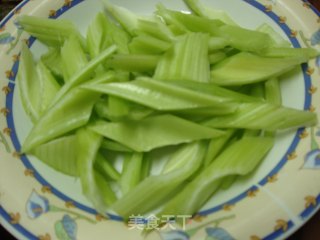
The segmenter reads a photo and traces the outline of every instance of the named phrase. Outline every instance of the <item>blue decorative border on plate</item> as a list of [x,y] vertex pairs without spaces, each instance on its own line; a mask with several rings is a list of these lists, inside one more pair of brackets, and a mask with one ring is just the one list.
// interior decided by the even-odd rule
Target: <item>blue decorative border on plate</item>
[[[32,165],[26,156],[22,156],[21,158],[26,168],[34,171],[35,178],[44,186],[50,186],[53,194],[65,201],[72,201],[76,207],[92,214],[97,214],[97,212],[93,209],[77,202],[67,196],[52,186],[40,175]],[[297,39],[291,36],[291,29],[284,23],[279,23],[279,17],[273,11],[267,11],[265,6],[255,0],[242,0],[245,2],[253,6],[263,12],[276,22],[286,34],[288,36],[294,47],[298,48],[301,47]],[[300,141],[299,136],[304,129],[299,129],[296,134],[292,143],[284,156],[273,170],[264,178],[258,184],[262,186],[265,185],[269,176],[276,174],[287,162],[287,154],[288,154],[294,151]],[[207,215],[222,209],[225,204],[233,204],[247,197],[247,192],[256,190],[258,188],[254,186],[245,192],[222,204],[213,208],[199,212],[199,215]],[[308,92],[308,90],[311,86],[311,77],[305,72],[308,68],[308,64],[302,64],[302,70],[304,75],[305,87],[305,101],[304,108],[307,109],[311,106],[311,96]],[[11,139],[16,150],[20,150],[20,143],[14,131],[15,128],[12,114],[8,114],[7,119],[8,127],[13,130],[11,134]],[[57,18],[70,9],[85,0],[73,0],[70,6],[65,6],[56,11],[56,15],[51,18]],[[12,109],[13,105],[14,83],[9,81],[8,87],[13,90],[7,95],[6,102],[6,106],[8,109]],[[18,224],[13,227],[29,239],[39,239]],[[284,231],[276,231],[262,239],[270,240],[280,236]],[[6,221],[10,223],[10,215],[0,206],[0,214]],[[14,15],[13,11],[1,22],[0,27],[3,27]],[[13,74],[15,75],[8,80],[14,81],[17,71],[19,62],[17,61],[12,68]],[[301,215],[301,217],[308,217],[312,212],[313,208],[307,208]],[[111,220],[121,221],[123,219],[117,215],[108,214]],[[21,9],[30,0],[25,0],[16,7],[15,10]],[[288,229],[294,226],[293,222],[289,221],[288,224]],[[320,14],[311,4],[312,10],[319,16]],[[34,40],[31,38],[28,45],[31,46]],[[320,203],[320,194],[317,199]],[[307,2],[309,1],[303,0],[301,2]]]

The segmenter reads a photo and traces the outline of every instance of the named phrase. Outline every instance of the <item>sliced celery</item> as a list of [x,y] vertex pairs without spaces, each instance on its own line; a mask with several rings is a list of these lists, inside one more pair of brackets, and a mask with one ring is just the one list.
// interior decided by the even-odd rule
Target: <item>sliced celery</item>
[[138,22],[138,30],[146,34],[163,41],[170,42],[174,40],[176,38],[175,37],[167,25],[162,22],[161,20],[156,18],[154,21],[143,19],[139,19]]
[[168,50],[163,56],[157,66],[154,76],[155,79],[164,80],[184,80],[205,82],[209,82],[210,78],[210,69],[208,55],[208,42],[209,40],[208,35],[200,33],[190,33],[181,38],[176,42],[174,43],[173,48]]
[[209,50],[210,52],[219,50],[224,48],[228,46],[229,44],[229,43],[225,38],[219,37],[210,37],[209,42]]
[[303,62],[307,62],[310,59],[315,58],[320,55],[320,53],[318,50],[311,48],[270,48],[263,51],[262,51],[261,55],[265,56],[266,57],[287,58],[294,58],[303,59]]
[[206,126],[217,128],[235,128],[258,129],[267,130],[271,131],[295,128],[312,126],[317,123],[317,115],[314,113],[305,111],[297,110],[290,108],[282,107],[275,105],[267,103],[245,103],[241,105],[236,113],[225,116],[217,116],[206,122]]
[[104,149],[105,149],[118,152],[132,152],[133,150],[119,143],[108,139],[104,139],[101,145],[101,148]]
[[152,116],[139,121],[128,120],[120,122],[111,122],[99,121],[92,125],[90,129],[108,138],[116,141],[138,152],[142,152],[149,151],[156,148],[190,142],[203,139],[207,139],[217,137],[223,135],[225,132],[205,127],[200,125],[175,116],[167,114],[167,115]]
[[94,93],[90,91],[85,90],[76,88],[71,91],[57,102],[54,106],[48,109],[41,117],[34,126],[29,134],[22,147],[21,152],[28,152],[37,146],[69,132],[78,128],[86,124],[90,118],[92,109],[94,104],[97,100],[99,98],[99,94]]
[[211,73],[211,81],[219,85],[225,86],[240,85],[254,83],[258,82],[263,81],[269,78],[278,76],[293,69],[296,66],[302,63],[307,59],[298,57],[286,58],[271,58],[258,56],[250,53],[242,52],[224,60],[213,67]]
[[245,175],[253,171],[272,147],[273,145],[273,138],[253,137],[248,137],[240,140],[227,147],[210,165],[201,172],[166,204],[161,212],[161,215],[189,215],[196,213],[217,189],[220,185],[223,178],[232,175]]
[[224,111],[234,112],[236,104],[230,99],[218,96],[212,96],[194,91],[167,83],[146,78],[141,78],[131,82],[89,85],[83,86],[83,88],[102,93],[123,98],[140,104],[157,110],[168,111],[187,109],[193,109],[207,107],[214,107],[218,109],[222,109]]
[[146,35],[139,35],[136,37],[134,37],[129,45],[130,53],[135,54],[161,54],[167,50],[171,47],[171,43],[167,42],[168,41],[161,40],[152,36]]
[[227,58],[227,54],[225,52],[221,51],[216,51],[218,52],[211,53],[209,56],[209,61],[211,65],[214,64],[216,64],[221,61]]
[[77,154],[76,135],[72,134],[74,135],[65,136],[54,140],[36,147],[30,151],[30,154],[35,156],[41,161],[48,165],[57,171],[61,172],[68,175],[77,177],[79,175],[77,169]]
[[134,152],[127,158],[125,158],[125,160],[123,164],[123,168],[119,182],[121,189],[123,195],[127,194],[130,191],[137,185],[138,185],[141,179],[141,174],[143,159],[143,153],[140,153]]
[[50,48],[48,52],[40,57],[42,61],[46,66],[53,74],[55,76],[58,78],[62,79],[63,77],[63,69],[61,57],[60,49],[54,48]]
[[220,187],[221,190],[225,190],[229,189],[236,180],[237,180],[238,176],[236,175],[232,175],[224,178]]
[[173,155],[170,161],[174,161],[183,162],[182,167],[168,173],[154,176],[150,176],[137,185],[138,186],[121,198],[112,206],[112,209],[122,216],[126,218],[133,214],[143,214],[157,207],[167,201],[169,196],[173,194],[181,185],[186,180],[195,172],[197,171],[201,164],[205,151],[205,144],[198,142],[191,143],[181,146]]
[[77,138],[77,147],[78,151],[77,156],[77,167],[81,182],[83,194],[89,199],[97,210],[99,212],[104,214],[108,205],[111,205],[116,199],[115,197],[111,197],[110,193],[112,193],[111,187],[109,185],[104,179],[95,172],[94,167],[94,163],[97,156],[98,152],[102,139],[102,137],[86,128],[81,128],[76,132]]
[[287,40],[286,40],[277,32],[269,25],[265,23],[263,24],[257,28],[257,31],[262,32],[268,34],[271,38],[273,42],[273,47],[290,47],[291,45],[291,43]]
[[111,59],[107,61],[106,66],[114,69],[118,69],[127,71],[132,72],[148,72],[152,71],[156,68],[160,58],[158,55],[136,54],[116,54],[118,55],[114,55]]
[[275,78],[274,78],[267,80],[265,83],[265,93],[267,102],[268,102],[275,105],[282,105],[282,99],[280,85],[279,79]]
[[96,171],[100,173],[103,177],[107,178],[107,180],[111,180],[118,181],[120,180],[120,174],[108,160],[102,154],[98,153],[95,160],[94,167]]
[[71,80],[73,75],[77,74],[80,71],[88,64],[88,60],[86,55],[82,48],[78,39],[76,36],[73,35],[65,41],[64,44],[61,49],[61,61],[64,79],[65,83]]
[[201,0],[183,0],[192,11],[194,13],[204,18],[215,19],[219,20],[227,24],[232,25],[238,25],[232,19],[225,11],[214,9],[204,5],[199,1]]
[[125,100],[124,99],[112,96],[109,96],[108,100],[109,118],[110,119],[113,121],[118,121],[123,119],[129,115],[130,109],[130,104]]
[[23,29],[32,35],[36,37],[45,44],[47,44],[50,46],[59,47],[63,45],[63,43],[69,36],[74,35],[78,37],[80,41],[83,48],[85,48],[84,38],[82,37],[75,26],[71,21],[64,19],[53,19],[43,18],[32,16],[23,15],[18,18],[19,23],[23,28]]

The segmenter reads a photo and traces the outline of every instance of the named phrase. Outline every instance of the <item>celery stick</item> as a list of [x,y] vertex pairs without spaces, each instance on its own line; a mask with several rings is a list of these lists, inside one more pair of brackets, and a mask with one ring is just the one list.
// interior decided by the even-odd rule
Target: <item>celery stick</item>
[[95,170],[101,174],[101,175],[109,180],[119,181],[120,179],[120,174],[113,166],[102,154],[98,153],[95,160],[94,166]]
[[204,125],[216,128],[237,128],[254,129],[258,129],[272,131],[311,126],[315,125],[317,122],[317,115],[314,113],[305,111],[297,110],[290,108],[282,107],[275,105],[267,103],[245,103],[241,105],[236,113],[225,116],[218,116],[207,121]]
[[200,33],[190,33],[179,39],[173,46],[173,48],[168,50],[163,56],[157,66],[154,76],[155,79],[164,80],[184,80],[205,82],[209,82],[210,78],[210,69],[208,55],[208,35]]
[[235,130],[234,129],[230,129],[226,131],[226,134],[218,138],[211,139],[209,143],[207,152],[204,159],[204,167],[205,167],[209,166],[214,159],[220,154],[227,145],[226,145],[233,136],[235,132]]
[[57,102],[54,106],[48,109],[40,118],[36,124],[35,124],[24,143],[21,150],[23,153],[28,152],[38,145],[42,144],[51,140],[57,137],[61,136],[86,124],[90,118],[92,109],[94,104],[97,100],[99,98],[99,94],[88,91],[81,89],[76,88],[71,91]]
[[254,97],[258,99],[260,99],[264,100],[265,98],[265,87],[264,83],[260,82],[253,84],[248,87],[250,87],[249,94]]
[[19,86],[19,90],[21,97],[21,99],[24,109],[32,121],[35,122],[39,117],[38,107],[39,103],[39,98],[40,86],[39,79],[37,76],[36,68],[34,60],[32,54],[26,45],[22,43],[22,48],[21,52],[19,68],[17,77]]
[[184,0],[185,4],[191,9],[193,13],[197,14],[199,16],[204,18],[215,19],[219,20],[225,23],[225,24],[234,25],[238,25],[232,19],[225,11],[213,9],[214,8],[210,8],[201,3],[200,0]]
[[218,188],[223,178],[232,175],[245,175],[253,171],[272,147],[273,145],[273,138],[253,137],[244,138],[234,143],[227,148],[210,165],[201,172],[175,196],[167,203],[165,205],[160,215],[184,215],[195,214]]
[[115,199],[115,196],[110,202],[110,194],[112,191],[110,187],[106,181],[95,172],[94,167],[94,162],[97,156],[98,152],[102,139],[102,137],[86,128],[81,128],[76,132],[77,138],[77,167],[81,182],[83,194],[89,199],[97,210],[99,212],[104,214],[106,210],[107,206],[113,203]]
[[73,35],[65,41],[64,44],[61,49],[61,61],[64,79],[65,83],[71,80],[73,75],[77,74],[80,71],[88,64],[88,60],[86,55],[82,48],[78,39],[76,36]]
[[57,171],[61,172],[68,175],[78,177],[77,164],[77,154],[76,135],[68,135],[70,136],[65,136],[54,140],[36,147],[30,151],[30,154],[36,157],[41,161],[48,165]]
[[119,181],[119,182],[123,196],[124,195],[131,191],[136,185],[138,185],[141,179],[141,174],[143,159],[143,153],[140,153],[134,152],[129,156],[131,157],[126,158],[123,164],[123,168],[120,180]]
[[98,13],[93,21],[89,26],[87,32],[87,43],[89,52],[91,57],[93,58],[97,56],[104,50],[112,45],[116,45],[119,53],[128,53],[128,45],[130,38],[128,34],[120,27],[113,22],[110,18],[103,13]]
[[119,152],[132,152],[133,150],[119,143],[108,139],[104,139],[101,145],[102,150],[103,149]]
[[172,42],[175,38],[175,37],[168,27],[168,26],[164,24],[161,20],[156,18],[154,21],[149,20],[141,19],[138,20],[138,31],[140,31],[151,36],[152,36],[157,39],[171,43],[169,42]]
[[267,102],[271,103],[272,104],[281,106],[282,105],[282,101],[280,85],[279,79],[275,78],[274,78],[267,80],[265,83],[265,93]]
[[82,69],[77,74],[73,75],[69,82],[63,86],[54,99],[51,106],[53,106],[68,92],[75,87],[79,85],[84,82],[89,81],[92,77],[96,68],[104,61],[108,58],[115,52],[117,48],[113,45],[105,50],[97,56],[97,57],[93,59]]
[[90,126],[90,129],[108,138],[118,142],[138,152],[145,152],[156,148],[190,142],[203,139],[207,139],[221,136],[225,133],[219,130],[211,129],[175,116],[167,114],[167,115],[152,116],[138,121],[127,120],[120,122],[111,122],[99,121]]
[[227,58],[227,54],[225,52],[221,51],[216,51],[218,52],[211,53],[209,56],[209,61],[211,65],[214,64],[215,64]]
[[302,61],[306,62],[310,59],[315,58],[320,55],[320,53],[318,50],[311,48],[287,48],[281,47],[283,48],[270,48],[262,51],[261,55],[266,57],[285,58],[294,58],[305,59]]
[[54,48],[50,48],[48,52],[45,54],[41,56],[41,60],[46,66],[53,74],[56,78],[58,78],[62,79],[63,77],[63,69],[60,51],[60,49]]
[[224,48],[228,46],[229,44],[229,43],[225,38],[219,37],[210,37],[209,42],[209,50],[210,52],[219,50]]
[[18,18],[19,23],[23,28],[23,29],[32,35],[36,37],[45,44],[48,44],[49,46],[60,47],[67,38],[72,35],[75,35],[80,39],[81,45],[85,50],[85,45],[84,40],[75,26],[71,21],[64,19],[53,19],[43,18],[32,16],[23,15]]
[[136,37],[134,37],[129,45],[130,53],[135,54],[148,54],[152,55],[153,54],[161,54],[167,50],[171,47],[171,43],[167,42],[168,41],[161,40],[152,36],[146,35],[139,35]]
[[252,52],[259,53],[263,50],[268,48],[272,46],[272,40],[269,36],[269,35],[264,33],[243,28],[235,26],[225,25],[220,27],[218,32],[216,36],[224,38],[229,42],[229,45],[233,47],[242,51],[247,51]]
[[269,25],[265,23],[263,24],[257,28],[257,31],[262,32],[268,34],[271,38],[273,42],[273,47],[291,47],[291,43],[287,40],[286,40],[277,32]]
[[220,187],[221,190],[226,190],[230,188],[233,184],[234,183],[235,183],[238,177],[237,175],[233,175],[225,177],[222,181],[222,183]]
[[244,52],[242,52],[226,59],[214,66],[211,71],[211,81],[219,85],[226,86],[240,85],[254,83],[266,80],[267,79],[278,76],[293,69],[298,65],[305,62],[305,58],[294,57],[290,58],[273,58],[263,57]]
[[143,162],[142,161],[141,176],[141,181],[142,181],[148,177],[150,176],[153,163],[153,160],[155,159],[152,158],[150,153],[144,153]]
[[83,86],[83,88],[102,93],[126,99],[151,108],[163,111],[170,111],[186,109],[193,109],[207,107],[215,107],[224,111],[234,112],[236,104],[229,99],[217,96],[212,96],[187,89],[163,82],[150,79],[151,78],[141,78],[131,82],[89,85]]
[[106,62],[106,66],[114,69],[118,69],[127,71],[132,72],[147,72],[152,71],[156,68],[160,58],[158,55],[136,54],[118,54],[116,55],[115,55],[110,59]]
[[130,107],[129,103],[125,100],[124,99],[112,96],[109,96],[108,100],[109,112],[109,118],[113,121],[119,121],[124,119],[128,116],[130,111]]
[[182,185],[193,173],[197,171],[201,164],[205,151],[205,144],[198,142],[191,143],[181,146],[173,155],[171,161],[185,162],[182,167],[168,173],[154,176],[149,176],[128,193],[117,201],[112,207],[112,209],[122,216],[126,218],[133,214],[143,214],[157,207],[162,204]]

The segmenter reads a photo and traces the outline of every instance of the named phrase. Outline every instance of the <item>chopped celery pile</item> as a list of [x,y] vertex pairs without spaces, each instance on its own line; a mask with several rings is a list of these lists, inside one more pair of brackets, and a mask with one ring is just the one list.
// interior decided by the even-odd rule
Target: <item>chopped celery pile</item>
[[314,48],[294,48],[273,29],[265,24],[255,30],[242,28],[224,11],[206,7],[198,0],[184,0],[185,4],[190,8],[190,14],[171,10],[159,3],[151,17],[142,17],[123,7],[104,0],[105,12],[99,12],[89,25],[86,36],[82,36],[73,23],[67,20],[42,19],[31,16],[22,16],[17,20],[25,30],[47,46],[47,51],[37,62],[26,45],[22,46],[17,80],[22,104],[34,125],[22,146],[21,153],[33,155],[57,171],[80,179],[83,193],[92,203],[96,210],[103,214],[110,209],[126,219],[130,216],[147,213],[151,211],[173,215],[195,214],[218,190],[227,191],[239,176],[247,175],[256,169],[273,147],[277,131],[292,130],[317,124],[317,114],[283,106],[280,86],[281,76],[320,54]]

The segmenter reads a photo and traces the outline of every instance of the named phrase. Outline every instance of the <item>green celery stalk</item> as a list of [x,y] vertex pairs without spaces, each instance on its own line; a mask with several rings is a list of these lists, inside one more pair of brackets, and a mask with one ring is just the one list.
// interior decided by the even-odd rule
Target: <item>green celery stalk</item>
[[143,162],[142,161],[141,175],[140,173],[141,177],[141,181],[142,181],[148,177],[150,176],[152,168],[153,162],[154,159],[152,158],[151,154],[147,152],[148,153],[144,153]]
[[125,100],[124,99],[112,96],[109,96],[108,101],[109,118],[113,121],[119,121],[126,118],[129,114],[130,110],[130,104]]
[[120,179],[120,174],[108,160],[102,154],[98,153],[95,160],[94,165],[95,170],[101,174],[101,175],[109,180],[119,181]]
[[45,54],[41,56],[41,60],[46,66],[53,74],[56,78],[63,79],[63,69],[61,57],[60,49],[54,48],[50,48],[48,52]]
[[209,52],[216,51],[224,48],[228,46],[229,44],[229,43],[225,38],[219,37],[210,37],[209,42]]
[[101,148],[103,149],[119,152],[132,152],[133,150],[117,142],[113,141],[109,139],[105,139],[102,141]]
[[265,93],[267,102],[271,103],[272,104],[281,106],[282,104],[282,99],[280,85],[279,79],[275,78],[274,78],[267,80],[265,83]]
[[295,128],[312,126],[317,123],[317,116],[315,113],[288,108],[275,105],[267,103],[245,103],[241,105],[236,113],[225,116],[218,116],[211,119],[205,122],[205,125],[216,128],[239,128],[263,130],[273,131],[280,130]]
[[216,51],[218,52],[211,53],[209,56],[209,62],[212,66],[212,64],[216,64],[227,58],[227,54],[223,51]]
[[19,23],[23,28],[23,29],[32,35],[36,37],[45,44],[55,47],[62,47],[63,43],[69,36],[74,35],[78,37],[81,43],[81,45],[84,49],[86,48],[85,43],[83,38],[75,26],[71,21],[64,19],[53,19],[43,18],[32,16],[23,15],[18,18]]
[[230,99],[218,96],[212,96],[194,91],[184,88],[172,85],[172,84],[147,78],[140,78],[130,82],[120,83],[100,84],[83,86],[83,88],[109,95],[115,96],[161,111],[170,111],[188,109],[194,109],[206,107],[214,107],[223,111],[234,112],[237,105]]
[[182,146],[175,152],[171,158],[171,161],[185,162],[182,167],[174,170],[174,171],[163,174],[148,177],[144,180],[128,193],[121,198],[111,208],[126,219],[133,214],[144,214],[164,203],[194,172],[196,172],[201,165],[205,150],[205,145],[200,142],[193,142],[195,143],[186,144]]
[[72,135],[64,136],[60,138],[55,139],[49,142],[36,147],[30,151],[30,154],[36,157],[41,161],[48,165],[57,171],[75,177],[79,176],[77,169],[77,154],[76,135],[74,134]]
[[226,132],[226,134],[218,138],[211,139],[209,143],[207,152],[204,159],[204,167],[206,167],[210,165],[215,159],[224,149],[226,147],[230,140],[234,135],[235,134],[235,130],[233,129],[228,129]]
[[138,185],[141,179],[141,174],[143,159],[143,153],[134,152],[128,154],[129,156],[125,158],[123,165],[123,168],[119,182],[122,193],[124,195],[131,191],[137,185]]
[[225,23],[226,24],[233,25],[237,25],[235,22],[225,11],[213,9],[214,8],[210,8],[201,3],[200,0],[184,0],[185,4],[189,7],[192,12],[201,17],[211,19],[216,19],[221,21]]
[[102,139],[102,137],[86,128],[81,128],[76,131],[77,139],[77,167],[81,182],[83,194],[92,202],[97,211],[104,214],[108,205],[112,204],[116,198],[111,195],[112,191],[111,188],[107,182],[94,171],[94,165]]
[[161,54],[167,50],[171,47],[171,43],[168,42],[149,35],[137,35],[139,36],[133,38],[129,45],[130,53],[133,54],[151,54],[149,55],[156,54]]
[[184,80],[205,82],[209,82],[210,78],[210,66],[208,56],[208,35],[201,33],[191,33],[182,37],[174,43],[173,48],[168,50],[163,56],[160,60],[157,66],[155,71],[154,78],[160,80]]
[[225,177],[222,181],[222,183],[220,187],[221,190],[226,190],[230,188],[233,184],[234,183],[235,183],[239,176],[235,175],[233,175]]
[[263,81],[270,78],[278,76],[293,69],[298,65],[305,62],[305,58],[294,57],[290,58],[271,58],[258,56],[250,53],[242,52],[224,60],[213,67],[211,71],[211,81],[219,85],[226,86],[230,86],[248,84],[259,82]]
[[165,205],[160,215],[190,215],[195,214],[218,188],[224,178],[231,175],[246,175],[255,169],[267,153],[272,147],[274,142],[272,138],[256,137],[247,138],[243,138],[229,146],[206,168],[201,172],[168,202]]
[[227,25],[225,25],[220,27],[216,35],[217,37],[221,37],[226,39],[229,43],[229,45],[233,47],[242,51],[246,51],[250,52],[259,53],[265,49],[266,49],[272,46],[273,42],[270,36],[269,35],[264,33],[235,26]]
[[31,131],[27,137],[22,147],[21,152],[23,153],[28,152],[37,146],[47,142],[57,137],[61,136],[86,124],[90,118],[92,109],[95,102],[96,102],[100,95],[92,92],[77,88],[75,88],[66,95],[59,100],[54,106],[49,108],[39,119],[33,127]]
[[90,129],[108,138],[118,142],[138,152],[146,152],[156,148],[190,142],[199,140],[212,138],[220,136],[224,134],[224,132],[219,130],[211,129],[172,115],[167,114],[165,115],[153,116],[137,121],[128,120],[120,122],[113,122],[99,121],[89,127]]
[[82,48],[78,38],[73,35],[67,39],[64,43],[64,44],[61,48],[61,61],[63,74],[65,83],[71,80],[73,75],[77,74],[80,71],[88,64],[88,60],[86,55]]
[[106,62],[106,66],[110,68],[123,70],[131,72],[147,72],[152,71],[156,68],[160,58],[161,57],[157,55],[139,54],[118,54],[116,55],[115,55],[110,59]]
[[138,31],[142,31],[141,32],[160,40],[165,41],[170,43],[171,42],[176,39],[175,38],[175,37],[166,24],[165,24],[160,20],[156,18],[155,18],[153,22],[152,20],[140,19],[138,21]]
[[89,52],[91,57],[93,58],[97,56],[104,50],[112,45],[116,45],[119,53],[124,53],[122,54],[128,53],[128,45],[130,38],[128,34],[120,27],[113,22],[108,16],[101,12],[97,14],[95,18],[89,26],[87,32],[87,43]]
[[268,34],[271,38],[273,42],[273,47],[291,47],[291,43],[283,38],[279,33],[274,30],[271,26],[265,23],[263,24],[257,28],[257,31],[262,32]]
[[289,48],[280,47],[276,48],[269,48],[265,50],[264,49],[261,55],[266,57],[283,58],[292,58],[305,59],[302,61],[306,62],[310,59],[311,59],[315,58],[320,55],[319,51],[313,48]]

